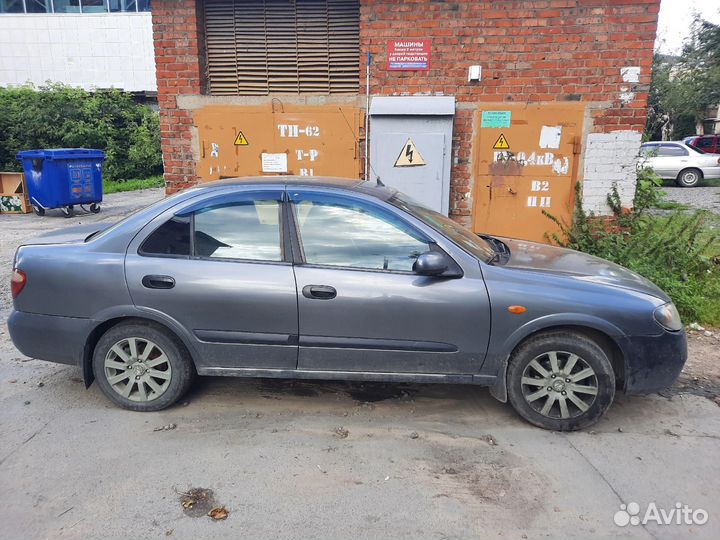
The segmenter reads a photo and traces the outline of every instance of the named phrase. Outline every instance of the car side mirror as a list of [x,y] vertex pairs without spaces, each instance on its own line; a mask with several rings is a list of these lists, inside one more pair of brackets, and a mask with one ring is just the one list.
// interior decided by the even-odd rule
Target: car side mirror
[[451,267],[452,263],[448,256],[443,253],[435,251],[429,251],[419,255],[413,265],[412,269],[415,274],[426,276],[439,276],[446,272]]

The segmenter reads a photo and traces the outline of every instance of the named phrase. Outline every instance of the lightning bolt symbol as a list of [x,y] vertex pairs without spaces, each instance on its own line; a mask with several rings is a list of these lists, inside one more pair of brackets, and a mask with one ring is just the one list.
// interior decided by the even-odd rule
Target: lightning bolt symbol
[[408,157],[408,160],[411,164],[413,160],[413,155],[414,151],[412,149],[412,145],[410,144],[408,144],[406,148],[405,156]]

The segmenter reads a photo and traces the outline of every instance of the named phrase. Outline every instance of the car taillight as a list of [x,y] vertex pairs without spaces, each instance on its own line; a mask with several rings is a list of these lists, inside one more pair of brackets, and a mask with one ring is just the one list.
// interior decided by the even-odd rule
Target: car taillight
[[25,273],[17,269],[13,269],[11,280],[11,293],[13,298],[16,298],[20,294],[27,282],[27,278]]

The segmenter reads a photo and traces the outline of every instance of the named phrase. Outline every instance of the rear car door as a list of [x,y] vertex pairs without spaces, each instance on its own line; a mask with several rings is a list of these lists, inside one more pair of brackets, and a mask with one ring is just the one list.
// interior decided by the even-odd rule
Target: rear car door
[[653,168],[658,175],[664,178],[675,178],[682,169],[690,166],[689,151],[679,145],[668,143],[661,143],[657,150],[657,156],[653,160]]
[[[440,249],[431,236],[405,221],[401,211],[381,202],[350,193],[287,188],[299,241],[301,263],[295,265],[298,292],[299,342],[298,370],[368,372],[394,372],[436,374],[470,374],[479,370],[485,355],[490,329],[490,313],[487,292],[481,276],[453,278],[419,276],[412,272],[413,263],[419,253]],[[473,259],[477,272],[480,263]]]
[[272,368],[295,369],[297,360],[297,294],[292,266],[283,238],[283,188],[228,192],[188,204],[183,208],[169,210],[151,221],[130,244],[125,261],[126,278],[133,301],[139,308],[153,311],[183,327],[199,352],[198,367],[218,370],[238,368]]

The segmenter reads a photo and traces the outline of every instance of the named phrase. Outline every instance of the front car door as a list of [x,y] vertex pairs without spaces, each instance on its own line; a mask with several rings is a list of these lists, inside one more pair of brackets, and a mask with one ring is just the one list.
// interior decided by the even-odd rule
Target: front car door
[[[299,240],[301,262],[294,267],[297,281],[300,343],[298,370],[362,372],[393,372],[435,374],[469,374],[478,372],[485,356],[490,329],[489,300],[478,261],[400,210],[375,198],[340,190],[288,187],[288,194]],[[444,250],[462,267],[463,276],[455,279],[415,275],[411,270],[416,256],[430,250]]]
[[134,303],[141,309],[150,310],[184,328],[199,353],[198,369],[211,368],[216,372],[239,368],[270,368],[295,369],[297,360],[297,296],[293,270],[283,237],[283,187],[263,189],[232,189],[168,210],[150,222],[129,245],[125,263],[127,283]]

